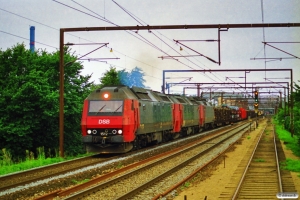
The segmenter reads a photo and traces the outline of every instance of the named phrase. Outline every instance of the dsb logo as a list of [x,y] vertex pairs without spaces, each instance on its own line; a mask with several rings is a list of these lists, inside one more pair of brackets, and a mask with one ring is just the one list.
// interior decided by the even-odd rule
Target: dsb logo
[[98,124],[110,124],[110,120],[108,119],[99,119]]

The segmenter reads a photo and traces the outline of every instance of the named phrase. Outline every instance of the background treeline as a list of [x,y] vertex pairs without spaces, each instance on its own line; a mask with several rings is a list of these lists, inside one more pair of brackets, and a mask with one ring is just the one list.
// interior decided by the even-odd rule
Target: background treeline
[[[26,152],[30,151],[37,156],[37,149],[42,146],[45,151],[46,157],[51,157],[59,154],[59,93],[59,51],[51,53],[41,50],[32,52],[26,48],[24,44],[18,44],[4,51],[0,49],[0,150],[6,149],[5,152],[9,151],[15,161],[20,161],[25,158]],[[124,70],[118,71],[112,67],[104,73],[100,79],[101,83],[97,85],[90,81],[91,75],[82,76],[83,65],[75,60],[78,58],[72,53],[70,49],[65,48],[64,59],[65,63],[72,63],[65,67],[65,87],[64,102],[65,106],[64,121],[64,148],[67,155],[75,155],[84,153],[84,149],[81,140],[81,132],[80,123],[81,119],[83,102],[90,92],[96,88],[106,85],[115,85],[124,84],[130,86],[134,85],[144,87],[144,74],[140,68],[136,67],[129,73]],[[0,161],[2,156],[0,151]]]

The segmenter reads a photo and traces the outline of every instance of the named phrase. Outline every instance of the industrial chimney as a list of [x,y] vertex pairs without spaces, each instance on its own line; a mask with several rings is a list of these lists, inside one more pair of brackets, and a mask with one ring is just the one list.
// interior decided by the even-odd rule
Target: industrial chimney
[[32,26],[30,28],[30,48],[31,52],[34,52],[35,50],[35,28],[36,27]]

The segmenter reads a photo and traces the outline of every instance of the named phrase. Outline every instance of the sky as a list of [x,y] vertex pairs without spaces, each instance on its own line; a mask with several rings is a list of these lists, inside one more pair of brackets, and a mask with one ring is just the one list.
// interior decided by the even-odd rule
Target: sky
[[[98,83],[103,74],[112,67],[121,70],[131,71],[135,67],[141,68],[145,74],[145,85],[155,91],[161,91],[163,70],[244,69],[293,69],[293,80],[300,85],[300,60],[293,56],[300,57],[300,43],[295,43],[300,41],[300,27],[282,28],[257,28],[229,29],[220,33],[220,45],[221,65],[211,62],[206,56],[218,62],[218,42],[205,42],[205,40],[218,40],[218,29],[153,30],[145,31],[113,31],[77,32],[65,33],[65,43],[83,44],[84,43],[89,45],[75,45],[71,47],[73,52],[79,57],[99,47],[99,43],[107,43],[107,45],[83,58],[91,60],[81,60],[84,67],[82,74],[92,74],[92,81]],[[166,25],[222,24],[286,23],[300,23],[300,0],[249,0],[245,1],[229,0],[142,0],[63,0],[0,0],[0,49],[3,51],[19,43],[23,43],[29,48],[30,26],[35,26],[35,49],[53,52],[59,50],[59,28],[90,27]],[[166,73],[166,83],[216,83],[211,85],[204,84],[200,87],[216,87],[221,82],[245,82],[245,72],[215,73],[185,72],[179,72]],[[246,73],[246,82],[291,82],[290,73],[286,71],[262,72],[253,72]],[[183,88],[191,85],[173,84],[170,89],[170,93],[183,93]],[[194,89],[186,88],[185,92],[192,95],[198,92]],[[270,91],[274,92],[283,91],[282,89],[265,89],[259,88],[260,91]],[[295,42],[293,43],[269,43],[265,46],[262,41],[269,42]],[[173,40],[186,40],[178,44]],[[171,60],[170,56],[181,56]],[[257,59],[259,58],[277,58],[275,59]],[[198,53],[205,56],[194,56]],[[92,58],[100,58],[93,62]],[[237,91],[245,91],[241,89]]]

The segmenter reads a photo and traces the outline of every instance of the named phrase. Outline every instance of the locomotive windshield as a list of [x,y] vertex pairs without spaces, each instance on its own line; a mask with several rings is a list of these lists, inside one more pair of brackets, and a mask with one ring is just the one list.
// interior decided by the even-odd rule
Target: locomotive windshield
[[89,108],[88,115],[91,116],[97,116],[112,115],[110,116],[118,115],[122,115],[123,109],[123,101],[89,101]]

